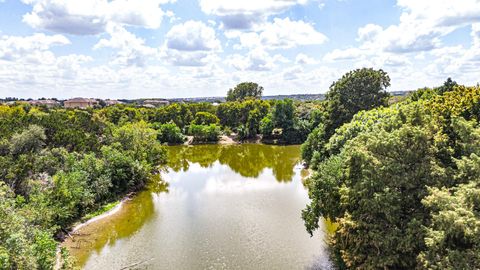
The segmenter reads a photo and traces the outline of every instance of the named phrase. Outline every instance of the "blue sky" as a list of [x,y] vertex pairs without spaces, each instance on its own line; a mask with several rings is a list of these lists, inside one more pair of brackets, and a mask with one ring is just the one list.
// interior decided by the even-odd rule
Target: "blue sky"
[[365,1],[353,0],[155,0],[0,0],[0,97],[14,96],[28,98],[49,97],[66,98],[78,96],[112,98],[223,96],[229,88],[243,81],[255,81],[264,86],[266,95],[302,93],[325,93],[333,81],[349,70],[362,67],[381,68],[388,72],[392,80],[391,90],[409,90],[421,87],[439,85],[448,77],[467,85],[477,84],[480,80],[480,0],[371,0]]

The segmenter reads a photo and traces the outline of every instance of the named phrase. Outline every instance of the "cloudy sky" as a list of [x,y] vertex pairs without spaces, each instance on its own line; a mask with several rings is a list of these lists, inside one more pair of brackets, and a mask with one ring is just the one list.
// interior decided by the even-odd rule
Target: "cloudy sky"
[[266,95],[301,93],[325,93],[332,82],[349,70],[361,67],[383,68],[392,78],[392,91],[439,85],[449,76],[461,83],[472,85],[480,81],[480,0],[241,0],[0,0],[0,97],[48,97],[67,98],[76,96],[114,98],[223,96],[229,88],[242,81],[255,81],[264,86]]

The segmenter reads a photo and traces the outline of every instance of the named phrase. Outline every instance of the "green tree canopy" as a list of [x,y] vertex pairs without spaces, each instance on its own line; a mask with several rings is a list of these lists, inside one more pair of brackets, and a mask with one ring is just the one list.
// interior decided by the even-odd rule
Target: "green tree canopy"
[[207,112],[197,112],[193,121],[192,120],[192,124],[198,125],[202,125],[219,124],[220,121],[218,117],[214,114]]
[[228,89],[226,101],[239,101],[244,100],[248,98],[252,98],[257,99],[261,98],[261,97],[263,93],[263,87],[258,85],[257,83],[249,82],[243,82],[239,84],[234,88],[229,90]]
[[347,73],[339,80],[332,84],[326,98],[328,102],[328,111],[329,115],[327,123],[326,132],[328,136],[333,135],[335,129],[352,119],[353,115],[362,110],[369,110],[381,106],[386,106],[389,95],[385,90],[390,86],[390,79],[387,73],[382,70],[375,70],[371,68],[362,68]]
[[317,127],[318,131],[311,135],[316,137],[316,139],[309,139],[302,148],[302,157],[308,165],[316,152],[322,154],[316,157],[321,160],[328,157],[324,148],[330,138],[335,132],[335,130],[352,119],[355,114],[363,110],[370,110],[377,107],[388,105],[388,99],[389,95],[385,89],[390,86],[390,79],[387,73],[382,70],[375,70],[371,68],[363,68],[348,72],[340,79],[332,84],[326,98],[327,106],[323,116],[324,120],[324,124]]
[[[338,129],[323,149],[330,152],[326,158],[316,161],[315,172],[307,181],[311,202],[303,212],[306,228],[311,233],[318,228],[318,220],[323,216],[335,222],[339,227],[331,239],[333,255],[341,269],[479,269],[480,226],[478,210],[480,203],[479,195],[480,175],[480,115],[477,110],[480,99],[480,87],[456,87],[444,95],[436,94],[427,100],[409,101],[386,108],[379,108],[357,114],[351,122]],[[315,137],[322,134],[314,131]]]

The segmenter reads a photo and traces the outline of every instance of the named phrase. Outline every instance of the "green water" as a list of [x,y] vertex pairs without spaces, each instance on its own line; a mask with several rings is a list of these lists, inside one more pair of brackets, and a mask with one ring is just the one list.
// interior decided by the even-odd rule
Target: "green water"
[[80,230],[80,235],[65,244],[84,269],[121,269],[130,265],[132,269],[326,269],[330,266],[325,245],[323,228],[312,238],[306,233],[301,216],[301,211],[308,202],[307,192],[302,183],[302,169],[300,165],[300,151],[298,146],[274,146],[246,144],[228,146],[216,145],[188,146],[169,146],[169,168],[160,176],[168,185],[160,180],[154,181],[149,188],[124,205],[119,211],[109,217],[90,224]]

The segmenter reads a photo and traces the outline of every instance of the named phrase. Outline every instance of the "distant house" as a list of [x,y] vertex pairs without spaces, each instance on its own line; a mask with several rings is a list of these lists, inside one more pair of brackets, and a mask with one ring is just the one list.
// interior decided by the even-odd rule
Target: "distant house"
[[116,100],[112,100],[109,99],[105,100],[106,107],[107,106],[111,106],[119,104],[123,104],[123,102]]
[[143,104],[142,107],[147,108],[155,108],[155,106],[150,104]]
[[45,106],[49,108],[55,107],[60,105],[60,103],[58,101],[50,99],[47,99],[43,100],[32,100],[28,101],[29,104],[35,106]]
[[160,107],[167,106],[171,103],[170,102],[166,100],[161,100],[153,99],[151,100],[145,100],[143,103],[144,107],[146,105],[151,105],[155,107]]
[[98,101],[94,99],[86,98],[74,98],[64,101],[64,107],[67,108],[82,108],[84,109],[89,107],[93,107],[94,105],[98,105]]

